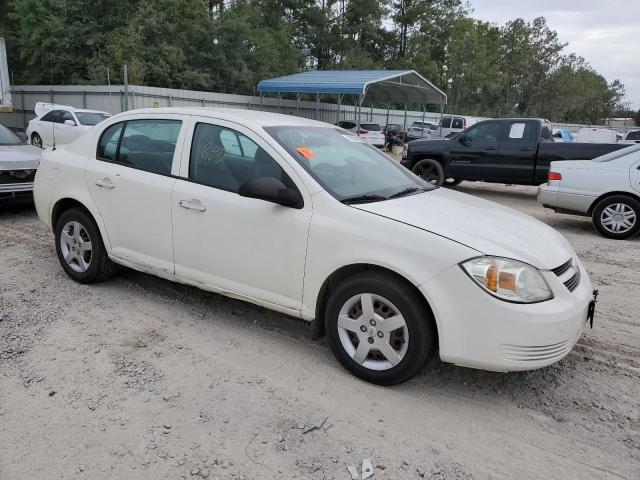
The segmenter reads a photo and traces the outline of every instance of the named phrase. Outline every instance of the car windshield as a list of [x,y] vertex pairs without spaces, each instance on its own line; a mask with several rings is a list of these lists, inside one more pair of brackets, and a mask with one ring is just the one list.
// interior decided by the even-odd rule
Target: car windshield
[[281,145],[331,194],[337,199],[346,203],[364,203],[384,200],[395,197],[422,192],[435,187],[425,182],[355,135],[335,128],[318,127],[278,126],[264,129]]
[[640,151],[640,144],[636,144],[628,147],[617,150],[604,155],[593,159],[592,161],[601,162],[608,162],[635,152]]
[[0,145],[19,145],[23,143],[23,140],[10,130],[2,125],[0,123]]
[[110,115],[102,113],[96,112],[76,112],[75,113],[79,121],[83,125],[92,126],[97,124],[108,118]]

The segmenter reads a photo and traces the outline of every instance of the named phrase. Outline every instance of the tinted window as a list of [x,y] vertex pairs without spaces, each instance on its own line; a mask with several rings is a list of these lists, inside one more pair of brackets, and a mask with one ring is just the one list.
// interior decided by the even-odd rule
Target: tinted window
[[153,120],[135,120],[126,122],[117,161],[120,163],[134,168],[164,175],[170,175],[173,157],[182,121],[176,120]]
[[361,126],[362,129],[374,131],[380,131],[381,129],[380,125],[376,124],[366,123],[362,123]]
[[88,112],[76,112],[76,116],[81,124],[90,126],[98,124],[110,116],[102,113]]
[[0,124],[0,145],[18,145],[24,143],[22,139],[21,139],[15,134],[7,128]]
[[638,131],[632,131],[627,134],[626,139],[627,140],[640,140],[640,130],[636,130]]
[[63,123],[67,120],[72,120],[75,124],[75,120],[72,114],[68,111],[59,111],[59,115],[57,117],[54,121],[58,123]]
[[442,119],[442,127],[445,128],[451,128],[451,120],[453,120],[449,117],[446,117]]
[[54,110],[45,114],[41,119],[41,121],[51,122],[55,122],[59,116],[60,112],[59,110]]
[[486,123],[478,124],[467,131],[466,136],[469,139],[475,142],[496,142],[500,134],[501,124],[497,122],[490,122]]
[[349,129],[355,128],[356,124],[357,123],[345,121],[341,121],[338,125],[342,128]]
[[231,192],[237,192],[240,186],[248,180],[260,177],[275,177],[287,185],[292,186],[292,182],[276,161],[271,158],[265,151],[249,138],[234,130],[206,123],[198,123],[195,128],[191,150],[189,170],[189,178],[199,183]]
[[541,139],[546,140],[548,140],[552,141],[553,140],[552,135],[552,130],[551,126],[547,123],[542,123],[541,127]]
[[100,138],[96,154],[97,158],[110,161],[115,161],[116,159],[117,149],[124,123],[119,123],[111,126],[104,131]]
[[507,126],[507,131],[506,141],[528,141],[532,140],[533,132],[533,127],[531,123],[519,122],[514,122]]
[[457,129],[463,129],[464,127],[464,120],[461,118],[454,118],[456,119],[452,119],[452,128]]

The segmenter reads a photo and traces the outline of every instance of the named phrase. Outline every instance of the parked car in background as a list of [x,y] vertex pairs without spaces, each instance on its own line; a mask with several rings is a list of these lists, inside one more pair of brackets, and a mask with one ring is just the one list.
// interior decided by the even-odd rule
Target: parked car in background
[[552,133],[553,141],[561,143],[572,143],[576,141],[572,134],[568,129],[558,128],[553,128]]
[[362,138],[368,143],[382,149],[386,143],[386,137],[384,131],[380,125],[375,123],[360,123],[360,129],[358,129],[357,122],[351,121],[341,121],[336,124],[340,127],[355,133],[357,135]]
[[26,131],[28,138],[32,145],[42,148],[67,144],[71,142],[95,125],[110,117],[110,113],[96,110],[78,109],[68,106],[37,102],[35,108],[36,117],[29,122]]
[[636,235],[640,230],[640,145],[634,145],[591,160],[575,161],[568,162],[562,161],[552,162],[548,176],[548,182],[538,188],[538,201],[544,206],[557,212],[587,216],[591,216],[593,224],[598,232],[607,238],[624,239]]
[[45,151],[36,177],[35,202],[39,218],[53,229],[57,256],[65,272],[77,282],[90,283],[106,279],[119,264],[244,300],[310,321],[315,339],[326,334],[331,349],[344,367],[366,381],[387,385],[404,381],[415,375],[436,350],[443,361],[471,367],[501,371],[533,369],[549,365],[568,355],[577,341],[593,307],[590,279],[570,244],[554,229],[520,212],[469,195],[429,185],[350,132],[305,118],[248,110],[189,108],[165,108],[130,111],[114,116],[68,146]]
[[435,123],[429,122],[414,121],[411,125],[407,132],[407,140],[409,141],[414,139],[425,138],[438,137],[439,135],[438,127]]
[[397,137],[404,140],[406,134],[403,130],[403,126],[399,124],[388,124],[383,127],[386,139],[386,143],[388,143],[391,137]]
[[575,141],[579,143],[608,143],[612,144],[618,142],[618,135],[616,131],[604,128],[592,127],[582,127],[575,136]]
[[21,136],[16,134],[0,123],[0,202],[26,200],[31,200],[35,174],[39,164],[39,160],[42,150],[25,143],[26,135]]
[[626,144],[633,144],[640,143],[640,130],[633,130],[626,133],[622,140],[619,141],[619,143]]
[[431,183],[453,185],[465,180],[528,185],[540,185],[546,181],[550,161],[558,160],[590,159],[624,147],[623,145],[609,144],[554,143],[552,139],[552,126],[547,120],[529,118],[519,119],[508,118],[483,121],[475,124],[451,139],[433,140],[416,140],[407,144],[406,158],[401,161],[404,166]]
[[465,117],[445,116],[440,120],[441,132],[438,133],[443,137],[447,137],[453,133],[459,133],[475,123],[472,121],[468,121]]

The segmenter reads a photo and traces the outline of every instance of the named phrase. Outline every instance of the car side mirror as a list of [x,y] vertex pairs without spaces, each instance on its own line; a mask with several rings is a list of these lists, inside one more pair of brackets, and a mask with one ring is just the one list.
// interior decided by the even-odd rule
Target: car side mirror
[[76,125],[75,121],[71,120],[65,120],[64,123],[64,125],[71,126],[76,126]]
[[305,205],[301,193],[296,189],[287,187],[282,181],[274,177],[258,177],[246,181],[240,187],[238,191],[239,195],[245,197],[258,199],[293,208],[300,209]]
[[471,142],[471,140],[465,135],[461,135],[458,140],[459,140],[460,143],[465,146],[470,146]]

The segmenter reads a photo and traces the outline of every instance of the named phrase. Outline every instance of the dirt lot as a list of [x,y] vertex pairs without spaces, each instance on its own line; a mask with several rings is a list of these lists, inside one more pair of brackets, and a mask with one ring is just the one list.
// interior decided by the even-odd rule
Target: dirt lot
[[555,226],[573,243],[601,294],[594,330],[587,330],[573,352],[557,365],[533,372],[504,374],[475,371],[434,361],[412,382],[393,388],[376,387],[354,379],[338,365],[324,342],[310,342],[306,324],[264,309],[126,270],[104,284],[84,287],[69,280],[55,258],[52,235],[28,208],[0,212],[0,476],[1,480],[71,478],[102,479],[169,479],[188,478],[273,479],[277,478],[350,479],[346,467],[370,458],[375,468],[374,479],[591,478],[640,479],[640,240],[616,242],[595,235],[588,219],[558,215],[537,206],[532,188],[466,184],[460,190],[510,205]]

